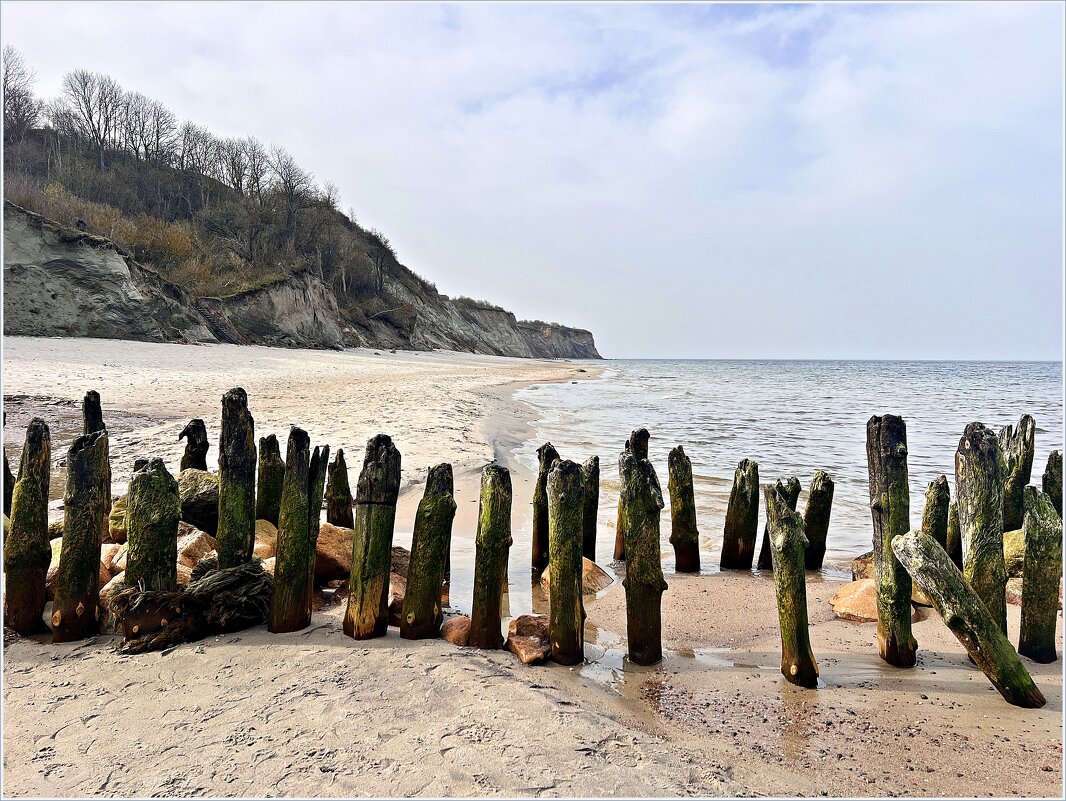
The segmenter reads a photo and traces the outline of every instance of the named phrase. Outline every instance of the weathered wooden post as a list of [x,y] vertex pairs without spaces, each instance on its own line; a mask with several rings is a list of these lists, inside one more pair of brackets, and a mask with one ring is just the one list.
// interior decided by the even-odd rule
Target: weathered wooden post
[[[281,456],[279,443],[276,435],[272,434],[259,439],[255,518],[270,521],[275,527],[279,525],[286,465]],[[292,436],[290,430],[290,442]]]
[[98,431],[75,439],[67,454],[67,475],[62,546],[51,620],[54,643],[83,639],[99,632],[99,582],[101,537],[107,518],[107,502],[110,474],[108,458],[109,443],[106,431]]
[[[626,518],[623,497],[624,493],[621,488],[624,478],[619,470],[620,487],[617,514],[615,547],[613,557],[614,561],[626,561],[624,521]],[[644,428],[639,428],[634,430],[624,444],[623,453],[632,453],[638,461],[648,458],[648,450],[650,438],[649,432]]]
[[83,398],[82,411],[83,426],[82,427],[82,434],[86,435],[100,431],[106,431],[106,427],[102,416],[102,407],[100,395],[96,390],[89,390]]
[[1000,430],[998,440],[1004,458],[1002,527],[1002,531],[1013,531],[1022,528],[1025,511],[1024,489],[1030,480],[1035,453],[1035,421],[1030,415],[1026,414],[1021,417],[1016,429],[1009,425]]
[[537,579],[544,569],[548,566],[550,550],[549,537],[547,486],[548,476],[554,462],[560,458],[556,448],[549,442],[538,448],[538,470],[533,499],[533,535],[531,564],[533,577]]
[[946,549],[952,561],[961,572],[963,567],[962,544],[957,501],[951,501],[948,512],[946,540]]
[[383,636],[387,633],[389,579],[396,506],[400,483],[401,456],[389,436],[380,433],[368,441],[362,470],[358,478],[355,498],[353,559],[350,577],[350,591],[344,622],[345,633],[357,640]]
[[1057,513],[1062,517],[1063,471],[1062,453],[1057,449],[1050,453],[1045,471],[1042,478],[1042,486],[1044,493],[1048,495]]
[[964,550],[963,574],[1002,630],[1006,634],[1006,608],[1005,591],[1007,578],[1003,547],[1003,457],[995,434],[981,423],[971,423],[966,426],[955,456],[956,488],[960,527]]
[[1031,486],[1026,486],[1024,495],[1026,510],[1023,524],[1025,547],[1023,567],[1024,578],[1022,595],[1020,631],[1018,652],[1038,662],[1049,663],[1056,660],[1055,637],[1057,618],[1059,585],[1062,574],[1062,545],[1063,523],[1047,494]]
[[346,462],[343,449],[338,449],[335,459],[329,464],[326,492],[326,512],[327,522],[333,525],[348,528],[354,528],[353,502],[349,482]]
[[509,470],[493,462],[482,470],[476,546],[473,594],[471,609],[471,622],[466,645],[486,649],[501,649],[505,643],[501,628],[502,612],[501,605],[507,582],[507,566],[509,549],[512,543],[511,528],[512,487]]
[[12,497],[16,480],[11,470],[5,449],[3,456],[3,479],[4,483],[3,488],[4,493],[3,506],[3,514],[10,517],[12,510]]
[[754,559],[759,509],[759,479],[758,464],[755,460],[743,459],[737,467],[727,509],[720,565],[722,569],[750,570]]
[[226,392],[222,400],[222,418],[219,463],[219,509],[217,534],[219,565],[220,569],[238,566],[250,560],[254,546],[255,518],[255,485],[257,461],[254,434],[254,422],[247,405],[247,394],[243,388],[235,388]]
[[938,543],[925,533],[918,531],[894,538],[892,542],[894,553],[919,586],[950,630],[955,634],[970,656],[1009,703],[1028,708],[1044,706],[1045,700],[995,619]]
[[309,434],[294,425],[290,430],[287,446],[284,477],[280,505],[273,587],[267,630],[273,633],[297,631],[310,625],[312,613],[314,569],[326,470],[329,453],[328,445],[311,449]]
[[168,472],[162,459],[154,458],[145,468],[134,473],[129,484],[126,515],[128,551],[124,582],[128,586],[139,587],[141,591],[174,591],[177,587],[177,542],[180,507],[179,487],[176,479]]
[[809,489],[803,517],[804,530],[808,543],[805,550],[805,568],[809,570],[818,570],[822,567],[827,544],[828,531],[835,488],[835,484],[830,476],[824,471],[817,471],[814,475]]
[[[784,498],[792,510],[796,510],[801,487],[798,477],[792,476],[783,482],[780,478],[774,486],[780,488]],[[760,570],[772,570],[773,566],[770,539],[769,523],[767,519],[764,530],[760,552],[756,567]]]
[[630,661],[646,666],[662,660],[661,615],[661,596],[668,586],[662,571],[660,551],[660,513],[664,506],[661,488],[653,466],[647,458],[638,460],[633,452],[624,450],[619,459],[619,471],[623,478],[625,547],[627,555],[626,574],[622,582],[626,593],[627,633]]
[[583,556],[592,561],[596,561],[596,549],[599,491],[599,456],[592,456],[581,465],[583,491],[582,538],[582,548]]
[[922,515],[921,531],[933,537],[947,552],[948,548],[948,537],[950,498],[950,493],[946,476],[941,475],[928,484]]
[[29,635],[45,628],[41,617],[46,601],[46,578],[51,556],[48,532],[47,510],[50,476],[50,431],[44,420],[34,417],[28,425],[18,476],[13,489],[5,498],[11,502],[10,527],[5,533],[4,550],[5,593],[4,624],[22,635]]
[[818,667],[811,648],[805,585],[805,552],[807,545],[803,521],[790,502],[786,487],[779,482],[773,487],[766,487],[765,494],[771,547],[782,650],[781,661],[781,673],[790,683],[809,688],[817,687]]
[[202,470],[208,470],[206,456],[209,449],[208,435],[204,421],[198,418],[194,418],[184,427],[179,435],[179,440],[186,439],[185,451],[180,462],[180,471],[190,468]]
[[454,496],[452,467],[447,462],[430,468],[423,497],[418,506],[413,532],[406,588],[401,612],[400,636],[405,639],[426,639],[439,637],[443,620],[441,605],[441,589],[445,576],[445,564],[456,507]]
[[671,535],[670,540],[675,552],[675,571],[680,572],[700,572],[699,535],[697,527],[691,461],[680,445],[670,451],[668,458],[668,485],[671,509]]
[[870,488],[870,503],[873,525],[873,543],[877,597],[879,654],[883,660],[896,667],[911,667],[915,665],[917,645],[911,629],[911,577],[893,552],[892,541],[908,532],[910,527],[908,453],[905,421],[896,415],[872,416],[867,425],[867,451]]
[[584,642],[583,629],[585,617],[582,590],[582,541],[583,490],[580,465],[568,460],[555,462],[548,476],[547,488],[550,537],[550,569],[551,595],[549,611],[549,636],[553,661],[565,665],[581,664],[584,656]]

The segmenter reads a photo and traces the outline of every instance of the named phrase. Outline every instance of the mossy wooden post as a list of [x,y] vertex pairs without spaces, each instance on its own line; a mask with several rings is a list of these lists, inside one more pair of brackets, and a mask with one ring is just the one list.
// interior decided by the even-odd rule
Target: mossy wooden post
[[671,531],[670,542],[675,552],[675,571],[680,572],[691,572],[698,573],[700,569],[699,540],[696,517],[691,461],[684,451],[682,446],[677,446],[669,452],[668,461],[669,477],[668,481],[671,515]]
[[963,574],[1002,630],[1006,634],[1006,608],[1005,591],[1007,578],[1003,547],[1003,480],[1002,469],[1005,463],[996,435],[981,423],[971,423],[966,426],[955,456],[956,490],[963,547]]
[[963,569],[962,543],[958,511],[958,505],[957,501],[951,501],[949,506],[948,513],[946,535],[946,550],[954,564],[961,570]]
[[803,521],[790,502],[785,485],[779,483],[765,489],[767,515],[774,568],[774,579],[782,649],[781,660],[781,673],[790,683],[809,688],[816,688],[819,672],[810,643],[805,581],[805,553],[807,545]]
[[1022,595],[1020,631],[1018,652],[1038,662],[1049,663],[1057,659],[1055,638],[1058,604],[1058,592],[1063,569],[1062,558],[1062,520],[1047,494],[1032,486],[1026,486],[1024,496],[1026,508],[1023,525],[1025,548],[1023,567],[1024,578]]
[[354,528],[353,499],[351,493],[346,462],[343,449],[338,449],[335,459],[329,464],[325,496],[326,500],[326,514],[327,522],[333,525],[348,528]]
[[538,472],[533,494],[533,532],[531,566],[533,578],[536,580],[549,563],[550,546],[549,537],[547,486],[548,476],[554,462],[561,457],[549,441],[537,449],[538,463]]
[[1062,514],[1063,472],[1062,453],[1058,449],[1050,453],[1045,471],[1042,478],[1042,486],[1044,493],[1048,495],[1054,508],[1061,518]]
[[[784,481],[780,479],[776,482],[775,487],[780,488],[784,498],[791,509],[795,512],[801,487],[798,477],[793,476]],[[773,565],[770,538],[769,521],[765,522],[762,542],[756,567],[760,570],[773,570]]]
[[[642,459],[647,459],[650,435],[646,428],[638,428],[631,433],[630,438],[625,441],[623,453],[632,453],[638,461]],[[623,493],[620,486],[617,515],[615,547],[613,557],[614,561],[625,561],[625,542],[624,521],[626,517],[624,508]],[[619,479],[621,483],[625,480],[620,471]]]
[[3,490],[4,494],[3,505],[3,514],[10,517],[12,510],[12,500],[14,488],[16,481],[15,477],[12,473],[5,449],[3,456]]
[[1000,430],[998,439],[1004,460],[1003,518],[1002,523],[1003,531],[1013,531],[1022,528],[1025,511],[1024,491],[1031,478],[1033,463],[1035,455],[1035,420],[1027,414],[1020,418],[1017,429],[1009,425]]
[[596,550],[597,528],[599,497],[599,456],[592,456],[581,465],[583,491],[582,536],[582,552],[584,557],[592,561],[596,561]]
[[445,578],[445,564],[456,507],[454,496],[452,467],[445,463],[430,468],[423,497],[418,506],[412,536],[412,541],[405,593],[401,611],[400,636],[405,639],[429,639],[439,637],[443,618],[441,606],[441,588]]
[[941,475],[928,484],[925,496],[925,501],[922,514],[921,530],[933,537],[947,552],[948,546],[949,509],[951,505],[950,498],[950,493],[946,476]]
[[64,502],[65,508],[61,553],[51,620],[54,643],[85,639],[99,632],[99,582],[101,535],[107,520],[107,500],[110,474],[108,459],[109,444],[106,430],[97,432],[74,439],[67,456],[67,478]]
[[877,600],[879,653],[883,660],[896,667],[913,667],[916,663],[917,644],[911,629],[911,608],[912,586],[910,577],[893,552],[892,541],[910,530],[908,453],[905,421],[896,415],[873,416],[867,423],[867,448]]
[[723,543],[719,567],[726,569],[750,570],[754,559],[759,509],[759,468],[756,460],[744,459],[737,466],[726,513]]
[[583,629],[585,617],[582,589],[582,540],[583,490],[580,465],[568,460],[555,462],[548,476],[547,487],[550,540],[550,578],[551,594],[549,612],[549,637],[553,661],[565,665],[581,664],[584,657],[584,640]]
[[310,625],[312,613],[314,565],[326,470],[329,452],[328,446],[311,448],[309,435],[302,429],[292,426],[288,439],[280,506],[273,587],[267,630],[273,633],[297,631]]
[[1007,701],[1017,706],[1033,708],[1044,706],[1045,700],[994,617],[936,541],[924,532],[916,531],[893,539],[892,546],[894,553],[932,604],[944,622],[959,640],[973,660]]
[[255,518],[269,521],[276,526],[279,526],[286,467],[286,462],[282,460],[279,443],[275,434],[259,438],[257,477]]
[[349,598],[343,626],[346,634],[358,640],[382,636],[387,633],[389,580],[396,505],[400,483],[401,456],[388,435],[380,434],[368,441],[362,470],[357,481],[354,514],[354,539]]
[[173,591],[177,589],[177,542],[180,507],[179,487],[176,479],[168,472],[162,459],[154,458],[145,468],[134,473],[129,484],[126,515],[128,551],[124,582],[127,586],[135,586],[144,591]]
[[186,439],[185,451],[180,461],[180,471],[190,468],[202,470],[208,470],[206,456],[210,448],[205,424],[202,419],[194,418],[183,428],[179,435],[179,440]]
[[18,476],[13,489],[7,496],[11,503],[10,524],[5,534],[4,549],[5,593],[4,624],[21,635],[33,634],[45,628],[41,617],[46,601],[46,578],[51,556],[49,541],[47,509],[50,477],[51,450],[49,429],[44,420],[34,417],[28,425]]
[[626,594],[627,634],[630,661],[646,666],[662,660],[661,615],[661,597],[667,586],[662,570],[660,552],[660,513],[664,506],[661,488],[653,466],[646,458],[638,460],[632,452],[623,452],[619,460],[620,473],[623,477],[625,547],[627,555],[626,574],[622,582]]
[[219,567],[223,569],[240,565],[251,560],[254,544],[255,522],[255,484],[257,463],[253,419],[248,409],[247,394],[243,388],[234,388],[225,393],[222,400],[222,418],[219,463],[219,511],[217,532]]
[[102,408],[101,399],[99,393],[94,390],[89,390],[83,398],[82,411],[82,434],[86,435],[100,431],[106,431],[106,427],[102,416]]
[[808,493],[803,518],[804,532],[808,542],[805,551],[805,568],[809,570],[820,570],[823,564],[827,543],[828,532],[835,489],[835,485],[831,477],[824,471],[815,471]]
[[473,594],[471,608],[471,622],[466,645],[486,649],[501,649],[505,643],[501,628],[502,612],[502,597],[507,585],[507,569],[509,549],[512,543],[511,524],[512,488],[510,472],[504,467],[492,462],[482,470],[478,524],[477,528]]

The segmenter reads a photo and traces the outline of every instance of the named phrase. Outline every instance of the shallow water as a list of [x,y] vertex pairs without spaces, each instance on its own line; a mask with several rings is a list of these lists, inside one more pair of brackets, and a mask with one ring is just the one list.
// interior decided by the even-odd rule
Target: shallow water
[[[829,473],[836,483],[826,561],[839,566],[872,547],[864,426],[872,415],[891,413],[904,416],[908,429],[912,527],[919,526],[926,485],[940,474],[946,474],[954,496],[954,455],[965,424],[978,419],[996,430],[1029,412],[1036,420],[1037,431],[1032,483],[1039,484],[1050,450],[1063,448],[1062,364],[1058,363],[638,360],[608,362],[606,374],[599,380],[534,386],[516,395],[537,410],[536,435],[516,450],[517,459],[535,471],[537,446],[551,440],[563,457],[579,461],[598,454],[601,463],[600,538],[597,547],[598,562],[610,562],[614,542],[601,534],[614,528],[617,494],[617,457],[632,429],[643,426],[651,432],[650,454],[665,491],[668,450],[681,443],[692,461],[704,570],[717,566],[727,503],[737,463],[745,457],[757,460],[762,484],[795,474],[805,488],[798,505],[802,509],[810,479],[818,468]],[[666,512],[661,530],[664,566],[674,566]]]

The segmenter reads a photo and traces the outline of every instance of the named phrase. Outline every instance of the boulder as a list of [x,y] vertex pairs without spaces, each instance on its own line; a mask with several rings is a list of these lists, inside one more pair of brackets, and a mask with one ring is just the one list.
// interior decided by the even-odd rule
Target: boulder
[[61,536],[50,539],[51,554],[49,567],[46,576],[46,600],[50,601],[54,599],[54,590],[57,579],[59,566],[62,542]]
[[1024,550],[1025,546],[1024,531],[1020,529],[1003,533],[1005,565],[1008,577],[1021,577],[1023,573]]
[[470,617],[463,615],[459,615],[445,620],[441,628],[440,637],[446,641],[458,646],[466,646],[471,622]]
[[[1006,603],[1020,606],[1022,601],[1023,585],[1023,578],[1019,577],[1008,578],[1006,589]],[[1062,611],[1063,605],[1063,587],[1060,582],[1058,609]]]
[[407,575],[410,556],[409,550],[401,546],[393,546],[391,560],[391,572],[396,574],[401,577],[406,578]]
[[48,535],[49,539],[61,538],[63,534],[64,520],[62,517],[49,523],[48,530]]
[[270,557],[270,558],[262,560],[264,570],[272,576],[274,575],[274,570],[276,562],[276,557]]
[[276,556],[277,528],[270,521],[264,520],[256,520],[255,525],[255,543],[253,551],[254,555],[264,560]]
[[192,569],[184,564],[178,563],[176,567],[177,569],[177,585],[180,587],[185,587],[190,583],[192,575]]
[[551,649],[548,631],[548,617],[543,615],[521,615],[510,620],[506,648],[516,654],[522,663],[528,665],[542,662],[550,655]]
[[104,543],[126,543],[128,534],[127,525],[127,508],[128,496],[124,494],[113,501],[108,520],[108,527],[104,537]]
[[[406,578],[394,572],[390,573],[390,598],[388,610],[388,625],[399,627],[401,623],[402,615],[402,609],[406,588]],[[349,593],[347,583],[344,588],[344,598]]]
[[178,530],[177,551],[177,563],[187,567],[191,570],[209,553],[216,550],[218,546],[217,540],[211,535],[181,520]]
[[875,575],[874,554],[870,551],[852,560],[851,566],[852,570],[852,580],[857,581],[863,579],[873,579]]
[[[873,579],[862,579],[843,585],[828,601],[832,605],[834,614],[840,619],[856,622],[877,622],[877,609],[876,584]],[[912,609],[912,622],[920,619],[919,615]]]
[[218,474],[192,468],[179,472],[178,478],[181,509],[181,519],[214,536],[217,532],[218,518],[219,481]]
[[[582,591],[584,595],[594,595],[614,582],[610,575],[601,568],[593,561],[582,557]],[[550,596],[550,570],[544,570],[541,576],[540,583],[545,594]]]
[[315,579],[320,583],[331,580],[347,578],[350,572],[353,554],[354,529],[336,526],[329,523],[321,523],[316,546]]
[[101,545],[101,562],[109,573],[112,576],[121,571],[113,566],[113,559],[118,553],[122,549],[122,545],[115,543]]
[[101,604],[105,609],[109,607],[108,595],[117,585],[121,585],[124,581],[124,571],[118,573],[106,584],[101,587],[100,594],[100,600]]

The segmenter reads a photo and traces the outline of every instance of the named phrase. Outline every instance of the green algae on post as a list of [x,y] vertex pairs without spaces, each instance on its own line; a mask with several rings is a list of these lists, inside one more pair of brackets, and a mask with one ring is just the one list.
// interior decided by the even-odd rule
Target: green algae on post
[[510,472],[505,468],[493,462],[482,469],[477,532],[471,618],[467,645],[487,649],[501,649],[505,643],[501,628],[502,616],[502,596],[506,590],[508,554],[512,543],[511,524],[512,489]]
[[946,535],[946,550],[956,567],[962,570],[963,566],[962,545],[962,540],[959,521],[958,506],[957,501],[951,501],[948,512]]
[[124,584],[145,591],[174,591],[177,587],[177,542],[180,505],[178,482],[167,470],[162,459],[156,458],[149,461],[147,466],[133,474],[129,487],[126,515],[128,553]]
[[18,477],[6,498],[11,504],[10,522],[4,536],[4,563],[5,585],[4,624],[22,636],[43,630],[42,614],[46,603],[46,578],[51,556],[48,532],[47,510],[50,476],[51,452],[49,428],[43,419],[34,417],[27,428]]
[[582,552],[584,557],[592,561],[596,561],[596,549],[599,491],[599,456],[592,456],[581,465],[584,494],[583,499],[582,530]]
[[454,495],[452,466],[446,462],[429,469],[425,492],[418,506],[414,525],[405,593],[401,611],[400,636],[405,639],[426,639],[439,637],[443,619],[441,600],[441,590],[445,577],[445,567],[456,506]]
[[646,666],[662,660],[661,612],[661,597],[667,586],[662,569],[659,547],[660,539],[660,515],[664,505],[661,488],[652,464],[646,458],[638,460],[632,451],[624,451],[619,458],[619,471],[622,477],[625,543],[627,558],[626,573],[622,583],[626,594],[627,636],[630,661]]
[[1057,660],[1055,634],[1058,615],[1059,586],[1062,575],[1062,545],[1063,523],[1047,494],[1032,486],[1026,486],[1024,496],[1026,508],[1023,525],[1025,545],[1020,630],[1018,652],[1038,662],[1049,663]]
[[668,487],[670,498],[671,528],[670,542],[675,552],[675,571],[680,572],[691,572],[698,573],[700,569],[699,536],[697,526],[691,461],[684,451],[683,446],[676,446],[668,455]]
[[1054,508],[1061,518],[1063,513],[1062,508],[1063,480],[1062,451],[1056,450],[1050,453],[1042,480],[1042,486],[1044,493],[1048,495]]
[[1022,528],[1025,509],[1024,491],[1030,480],[1035,454],[1035,420],[1027,414],[1021,417],[1016,429],[1009,425],[1000,430],[998,440],[1003,456],[1003,475],[1004,487],[1003,492],[1002,531],[1013,531]]
[[183,428],[179,435],[179,442],[182,438],[187,440],[185,450],[180,462],[179,472],[188,468],[207,470],[206,456],[209,449],[209,443],[205,424],[202,419],[194,418]]
[[248,409],[247,394],[243,388],[235,388],[226,392],[222,400],[222,418],[219,461],[219,508],[217,532],[219,569],[238,566],[251,559],[254,546],[255,518],[255,484],[257,463],[253,419]]
[[549,441],[537,449],[538,463],[538,470],[533,497],[533,529],[531,567],[534,578],[538,577],[548,565],[550,552],[547,491],[547,477],[554,463],[560,458],[558,452]]
[[[775,486],[781,490],[782,496],[791,509],[795,512],[801,487],[797,477],[791,476],[784,482],[779,479]],[[773,566],[769,524],[768,519],[764,527],[764,532],[758,560],[756,567],[760,570],[772,570]]]
[[[633,453],[638,460],[647,459],[650,434],[646,428],[639,428],[634,430],[624,444],[623,453]],[[626,516],[624,508],[624,492],[620,491],[619,496],[617,514],[615,547],[613,555],[614,561],[626,561],[625,542],[625,522]],[[619,478],[620,484],[624,482],[624,477],[620,472]]]
[[583,628],[586,615],[583,604],[582,583],[582,540],[583,490],[580,465],[568,460],[557,460],[548,475],[547,490],[550,543],[550,570],[551,596],[549,612],[549,637],[553,661],[565,665],[581,664],[584,657],[584,643]]
[[804,530],[808,543],[805,550],[804,562],[806,570],[819,570],[822,566],[827,545],[827,539],[835,487],[832,479],[825,471],[817,471],[814,475],[809,489],[803,517]]
[[922,516],[921,530],[932,537],[948,552],[948,538],[950,499],[950,493],[946,476],[940,475],[927,486]]
[[759,501],[759,465],[755,460],[743,459],[736,469],[727,509],[720,565],[722,569],[750,570],[753,562],[758,529]]
[[326,516],[327,522],[333,525],[348,528],[354,528],[353,500],[350,488],[346,462],[343,449],[338,449],[335,459],[329,465],[327,475],[327,482],[325,494],[326,500]]
[[276,436],[272,434],[259,440],[255,516],[257,520],[266,520],[277,527],[279,524],[286,464],[281,458],[279,442]]

